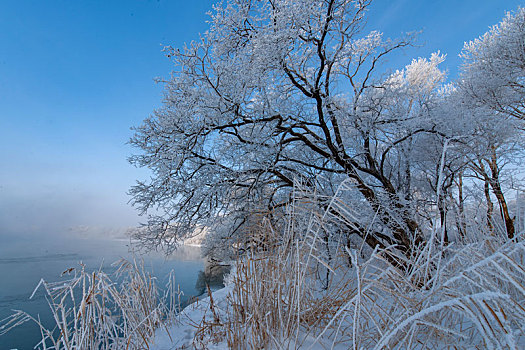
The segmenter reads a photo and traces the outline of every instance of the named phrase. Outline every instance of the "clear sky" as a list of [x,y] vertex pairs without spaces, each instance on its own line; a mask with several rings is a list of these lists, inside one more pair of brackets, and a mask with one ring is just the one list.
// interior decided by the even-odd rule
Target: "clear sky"
[[[48,0],[44,1],[0,0],[0,236],[25,232],[48,233],[82,227],[93,228],[89,232],[133,226],[140,220],[129,205],[126,192],[135,180],[147,177],[149,173],[133,168],[125,159],[134,151],[126,143],[132,133],[130,127],[138,124],[161,104],[162,86],[153,82],[155,77],[169,77],[171,63],[161,51],[163,45],[181,47],[184,43],[198,38],[198,34],[206,30],[207,11],[211,10],[212,0],[179,1],[127,0]],[[506,10],[515,10],[523,1],[507,0],[376,0],[370,11],[369,27],[380,30],[393,37],[404,31],[423,30],[419,40],[424,46],[410,50],[390,63],[401,68],[416,56],[428,56],[437,49],[448,55],[445,65],[452,79],[457,74],[458,56],[464,42],[473,39],[501,20]]]

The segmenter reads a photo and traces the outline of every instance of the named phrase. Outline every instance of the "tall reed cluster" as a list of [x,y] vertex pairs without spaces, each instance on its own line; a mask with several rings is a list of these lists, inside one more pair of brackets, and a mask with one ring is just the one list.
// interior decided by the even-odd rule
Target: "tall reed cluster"
[[135,260],[129,261],[123,259],[116,264],[117,268],[115,275],[109,275],[100,269],[90,273],[82,263],[79,269],[71,268],[63,273],[73,277],[57,282],[48,282],[41,280],[32,295],[43,287],[55,323],[53,328],[43,324],[41,320],[23,311],[17,311],[11,316],[0,323],[0,335],[27,321],[34,321],[39,326],[42,338],[35,348],[47,350],[72,349],[148,349],[156,329],[160,327],[166,327],[174,321],[180,300],[180,292],[174,281],[174,275],[170,274],[170,279],[164,292],[160,292],[154,277],[144,269],[143,263],[139,263]]
[[[471,238],[445,245],[441,228],[437,225],[427,233],[426,243],[416,247],[410,260],[403,254],[396,254],[394,247],[365,252],[365,247],[326,240],[328,230],[333,230],[333,214],[350,216],[358,214],[346,206],[338,193],[323,210],[311,210],[318,199],[314,194],[306,192],[297,187],[296,199],[289,209],[287,224],[282,232],[276,232],[267,220],[253,228],[273,237],[278,244],[255,247],[247,254],[239,258],[231,277],[233,285],[226,307],[220,308],[210,302],[214,321],[202,322],[197,334],[214,334],[208,341],[224,341],[231,349],[296,349],[300,348],[353,349],[435,349],[440,348],[517,349],[525,346],[525,245],[521,234],[509,241],[502,232],[500,238],[483,230],[471,232]],[[196,346],[203,349],[207,346],[206,338],[201,336]],[[399,264],[393,264],[392,259],[398,259]]]

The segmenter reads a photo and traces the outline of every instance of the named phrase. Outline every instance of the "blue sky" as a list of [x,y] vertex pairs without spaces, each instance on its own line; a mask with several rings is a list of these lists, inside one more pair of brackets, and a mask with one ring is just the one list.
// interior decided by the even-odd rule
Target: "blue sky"
[[[162,45],[180,46],[198,37],[198,33],[206,30],[207,13],[214,1],[206,0],[185,1],[147,0],[106,1],[98,0],[48,0],[44,1],[0,0],[0,234],[27,232],[52,233],[75,227],[117,228],[136,225],[139,220],[129,204],[126,192],[136,179],[148,177],[147,172],[130,167],[126,159],[133,151],[126,143],[132,133],[130,127],[138,124],[161,104],[162,86],[154,83],[154,77],[167,77],[172,68],[171,63],[161,52]],[[511,0],[441,0],[377,0],[370,10],[369,27],[383,31],[388,36],[398,36],[402,31],[423,30],[419,40],[424,46],[406,51],[405,55],[392,60],[389,64],[401,68],[416,56],[428,56],[437,49],[448,55],[444,65],[453,79],[457,73],[458,55],[464,42],[483,34],[490,26],[499,22],[507,10],[515,10],[523,2]]]

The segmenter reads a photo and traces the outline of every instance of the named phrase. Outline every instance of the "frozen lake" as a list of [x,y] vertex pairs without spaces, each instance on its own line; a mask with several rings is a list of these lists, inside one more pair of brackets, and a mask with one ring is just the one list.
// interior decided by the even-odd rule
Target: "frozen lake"
[[[116,269],[110,265],[122,257],[127,258],[132,257],[128,250],[129,241],[123,240],[86,239],[55,237],[46,239],[42,236],[22,236],[8,235],[0,233],[0,320],[10,315],[13,309],[24,310],[34,316],[40,315],[44,323],[51,324],[51,316],[43,291],[38,291],[32,300],[28,298],[41,278],[51,281],[59,281],[61,272],[71,267],[78,267],[81,260],[90,270],[96,269],[101,266],[105,272],[110,273]],[[150,254],[143,256],[146,269],[158,277],[159,287],[166,284],[169,272],[174,269],[177,281],[184,293],[184,299],[201,294],[202,290],[202,278],[204,267],[204,261],[200,256],[200,248],[183,246],[174,255],[167,259],[161,254]],[[0,337],[0,349],[31,349],[40,339],[38,327],[30,322],[21,326]]]

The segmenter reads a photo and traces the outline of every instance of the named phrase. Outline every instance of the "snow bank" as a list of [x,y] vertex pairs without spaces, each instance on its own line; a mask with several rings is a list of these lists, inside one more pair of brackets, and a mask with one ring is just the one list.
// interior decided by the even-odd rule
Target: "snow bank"
[[[213,315],[210,309],[210,296],[199,300],[183,309],[179,316],[177,324],[167,328],[161,328],[157,330],[152,344],[150,350],[166,350],[192,348],[192,343],[197,330],[197,326],[201,324],[203,320],[213,320]],[[233,288],[233,283],[212,293],[212,297],[215,310],[221,311],[225,310],[227,303],[227,297]],[[207,349],[216,350],[228,349],[226,342],[224,341],[217,344],[207,343]]]

